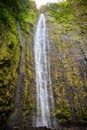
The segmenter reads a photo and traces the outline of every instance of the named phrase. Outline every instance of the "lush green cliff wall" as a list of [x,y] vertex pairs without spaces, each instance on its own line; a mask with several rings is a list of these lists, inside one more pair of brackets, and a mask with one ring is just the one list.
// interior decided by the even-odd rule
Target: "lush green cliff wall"
[[[23,106],[22,116],[23,115],[25,115],[30,112],[31,107],[33,107],[32,94],[33,94],[32,89],[33,84],[34,84],[33,80],[34,70],[33,61],[32,41],[34,25],[35,24],[38,12],[36,13],[37,9],[36,11],[35,3],[30,1],[30,0],[5,0],[1,0],[0,3],[0,126],[5,125],[8,120],[11,113],[15,113],[14,112],[15,106],[14,104],[15,100],[17,84],[18,84],[20,63],[21,51],[23,51],[22,66],[22,81],[21,87],[22,85],[23,90],[21,90],[21,100],[23,100],[22,106]],[[20,26],[20,30],[19,31],[18,29],[18,25]],[[21,39],[20,39],[19,32],[20,31]],[[21,42],[20,40],[22,40],[22,45],[19,43]],[[14,114],[9,118],[13,118],[13,116]]]
[[[67,2],[58,4],[51,4],[47,7],[45,7],[45,12],[47,20],[47,25],[49,34],[51,50],[51,74],[52,82],[54,90],[55,104],[56,108],[55,109],[55,114],[57,119],[60,124],[77,125],[86,125],[87,119],[87,8],[87,0],[67,0]],[[33,114],[32,111],[35,112],[35,93],[34,70],[33,47],[32,43],[33,39],[34,26],[38,15],[38,11],[37,11],[34,3],[29,0],[1,0],[0,3],[0,62],[0,128],[3,124],[3,129],[7,123],[14,126],[25,127],[30,127],[32,118],[31,115]]]
[[55,100],[56,104],[55,114],[57,118],[60,123],[65,123],[75,125],[79,125],[86,124],[87,122],[87,8],[87,1],[85,0],[73,0],[71,1],[67,0],[67,2],[65,2],[58,4],[50,4],[47,8],[45,13],[46,15],[49,34],[49,36],[51,44],[51,67],[52,79],[54,90]]

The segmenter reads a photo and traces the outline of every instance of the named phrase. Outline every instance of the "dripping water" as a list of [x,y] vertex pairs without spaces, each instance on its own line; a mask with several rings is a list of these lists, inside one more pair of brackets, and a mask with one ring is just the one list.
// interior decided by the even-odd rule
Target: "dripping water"
[[21,124],[22,120],[22,103],[23,105],[22,98],[22,93],[23,87],[22,89],[23,83],[23,48],[22,37],[20,27],[19,21],[17,24],[18,26],[18,32],[20,43],[21,50],[20,55],[19,69],[19,73],[17,87],[15,97],[14,111],[14,115],[12,121],[12,125],[15,126],[19,126]]

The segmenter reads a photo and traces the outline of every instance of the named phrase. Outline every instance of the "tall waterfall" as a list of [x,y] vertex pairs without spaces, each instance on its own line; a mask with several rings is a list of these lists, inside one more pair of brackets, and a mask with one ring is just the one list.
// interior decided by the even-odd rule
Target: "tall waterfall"
[[37,105],[37,109],[35,125],[37,127],[48,127],[46,128],[52,127],[56,127],[57,124],[56,121],[55,117],[53,116],[54,110],[54,103],[52,87],[50,73],[50,46],[49,41],[48,34],[46,26],[46,20],[44,14],[41,14],[39,18],[34,39],[34,50],[35,66],[35,71],[36,87],[36,93]]

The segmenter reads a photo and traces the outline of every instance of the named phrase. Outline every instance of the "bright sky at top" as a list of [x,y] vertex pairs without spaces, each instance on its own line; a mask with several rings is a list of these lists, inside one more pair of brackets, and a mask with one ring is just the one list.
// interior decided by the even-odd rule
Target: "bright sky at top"
[[38,9],[41,5],[44,5],[48,3],[55,3],[63,1],[67,1],[65,0],[34,0],[36,3]]

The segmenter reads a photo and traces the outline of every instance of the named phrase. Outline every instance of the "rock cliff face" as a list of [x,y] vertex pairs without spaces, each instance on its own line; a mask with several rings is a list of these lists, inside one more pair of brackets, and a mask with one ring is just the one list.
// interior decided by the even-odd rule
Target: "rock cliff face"
[[34,69],[33,50],[33,38],[34,26],[36,22],[36,18],[38,14],[38,12],[35,6],[35,3],[30,1],[31,0],[17,1],[18,0],[12,1],[2,1],[4,0],[0,1],[0,129],[5,129],[7,130],[7,124],[8,124],[14,127],[15,126],[20,126],[21,129],[21,125],[26,124],[27,120],[29,123],[29,113],[31,113],[31,109],[33,110],[35,106],[34,99]]
[[[1,92],[0,90],[1,95],[0,100],[1,104],[0,108],[1,116],[1,127],[3,124],[3,128],[2,126],[1,129],[5,129],[5,128],[4,128],[6,124],[6,128],[7,128],[7,127],[6,123],[13,127],[11,128],[12,130],[15,126],[19,128],[20,126],[20,128],[27,125],[28,124],[30,125],[31,123],[32,118],[31,115],[32,110],[35,108],[35,98],[34,100],[35,94],[34,75],[34,68],[33,49],[33,35],[31,30],[31,34],[28,34],[23,31],[20,26],[20,34],[18,34],[18,41],[17,45],[14,46],[16,47],[10,48],[10,43],[4,41],[4,43],[1,47],[1,51],[0,52],[1,56],[0,63],[1,71],[0,69],[1,78],[0,76],[1,86]],[[28,123],[29,121],[30,123]]]
[[[87,12],[85,9],[87,5],[87,1],[86,3],[82,2],[77,3],[79,2],[72,1],[72,3],[68,2],[67,7],[68,9],[68,3],[70,8],[71,5],[70,12],[71,10],[70,14],[67,14],[66,9],[66,5],[63,4],[59,5],[55,4],[53,5],[49,5],[48,10],[45,12],[47,20],[47,24],[48,28],[50,41],[51,51],[51,76],[54,90],[55,102],[56,109],[55,110],[55,114],[60,124],[63,123],[78,125],[86,124],[87,120],[87,22],[87,15],[85,15]],[[66,14],[64,15],[69,19],[64,18],[62,12],[65,9]],[[68,18],[71,14],[72,16],[70,19]],[[56,12],[56,16],[55,14],[54,12]],[[56,11],[59,10],[58,12]]]
[[[47,9],[45,13],[50,42],[51,54],[50,53],[51,59],[51,74],[52,84],[54,92],[55,102],[55,115],[57,119],[61,126],[66,124],[71,125],[79,125],[83,126],[87,125],[87,0],[72,0],[71,2],[69,0],[65,3],[57,4],[53,4],[49,5],[46,9]],[[34,25],[37,17],[36,10],[31,10],[34,9],[34,4],[27,15],[20,13],[15,19],[14,15],[15,6],[13,2],[13,13],[11,6],[8,1],[6,6],[4,2],[0,2],[1,10],[0,12],[4,12],[0,16],[2,18],[0,22],[2,32],[0,36],[0,41],[1,39],[0,46],[0,128],[4,130],[5,129],[7,130],[7,127],[6,123],[10,124],[11,129],[20,129],[24,128],[28,129],[31,125],[32,118],[33,112],[36,112],[35,105],[35,83],[34,79],[35,77],[33,49],[33,39]],[[20,28],[19,29],[17,19],[20,15],[19,24]]]

